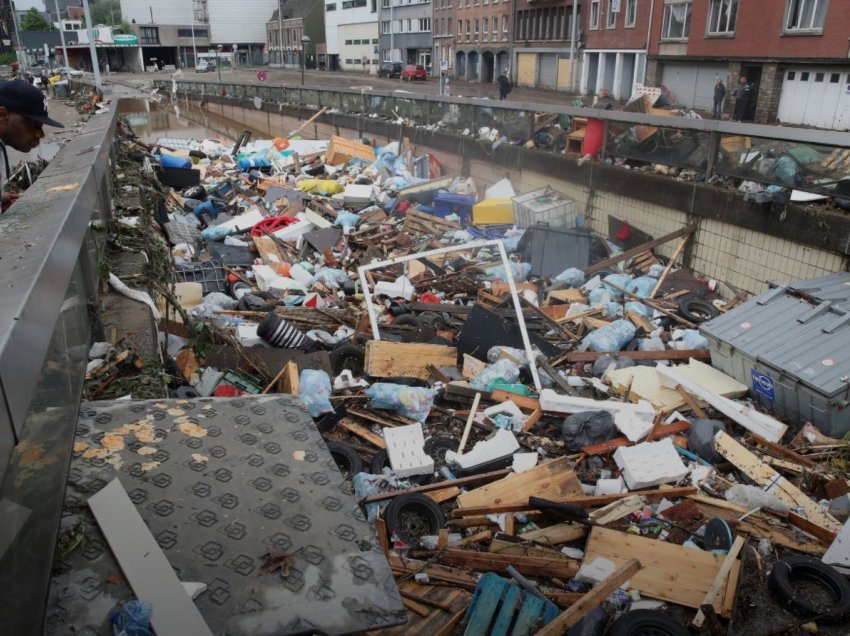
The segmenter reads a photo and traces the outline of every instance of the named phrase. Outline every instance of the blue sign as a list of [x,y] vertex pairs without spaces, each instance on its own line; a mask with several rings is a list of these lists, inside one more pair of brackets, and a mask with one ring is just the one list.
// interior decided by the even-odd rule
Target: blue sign
[[761,395],[765,397],[772,402],[775,400],[775,387],[774,380],[770,377],[760,372],[753,368],[751,371],[752,385],[752,389],[754,393]]

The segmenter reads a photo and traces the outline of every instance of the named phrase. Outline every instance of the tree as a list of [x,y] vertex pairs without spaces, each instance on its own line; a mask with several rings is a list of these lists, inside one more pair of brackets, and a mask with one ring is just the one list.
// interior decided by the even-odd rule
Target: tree
[[42,15],[36,8],[30,8],[23,16],[20,22],[20,26],[23,31],[50,31],[53,27]]
[[119,0],[101,0],[90,5],[90,9],[93,26],[101,24],[105,25],[114,26],[120,25],[122,21],[121,9]]

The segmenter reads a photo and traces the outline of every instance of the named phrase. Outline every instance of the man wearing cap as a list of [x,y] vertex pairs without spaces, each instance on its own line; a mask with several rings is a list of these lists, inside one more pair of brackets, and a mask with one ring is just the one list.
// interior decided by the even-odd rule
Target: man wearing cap
[[[26,153],[37,147],[44,136],[43,125],[45,124],[56,127],[64,127],[64,125],[48,117],[48,100],[39,89],[21,80],[0,81],[0,150],[3,160],[0,166],[0,192],[11,173],[6,150],[6,144],[19,152]],[[20,195],[2,192],[2,212],[6,211]]]

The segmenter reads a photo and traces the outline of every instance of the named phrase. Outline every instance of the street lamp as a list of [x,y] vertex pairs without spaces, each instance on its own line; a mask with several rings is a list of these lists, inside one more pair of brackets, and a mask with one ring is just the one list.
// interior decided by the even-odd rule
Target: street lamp
[[305,83],[305,75],[306,53],[307,46],[311,41],[310,36],[304,34],[301,39],[302,46],[301,55],[301,68],[302,74],[301,81],[302,87]]
[[218,75],[219,83],[223,82],[221,78],[221,73],[220,54],[223,48],[223,44],[218,44],[216,47],[216,64]]
[[237,71],[237,64],[238,48],[238,44],[233,44],[232,49],[233,50],[232,57],[232,69],[235,74]]

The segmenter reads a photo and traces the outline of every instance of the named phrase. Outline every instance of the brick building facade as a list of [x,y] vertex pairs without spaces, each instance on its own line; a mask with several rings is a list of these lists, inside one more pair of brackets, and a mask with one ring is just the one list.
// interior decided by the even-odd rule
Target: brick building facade
[[449,72],[453,72],[455,65],[455,13],[458,0],[433,0],[433,10],[432,29],[434,49],[434,58],[433,67],[435,75],[439,73],[441,63],[446,62]]
[[454,75],[471,81],[494,82],[500,73],[508,70],[510,57],[511,9],[513,3],[508,0],[448,0],[454,3]]
[[587,2],[580,0],[515,0],[515,13],[513,17],[513,39],[514,45],[512,58],[513,75],[518,85],[542,87],[569,90],[578,78],[578,66],[571,64],[571,47],[573,4],[576,4],[576,50],[578,46],[583,9]]

